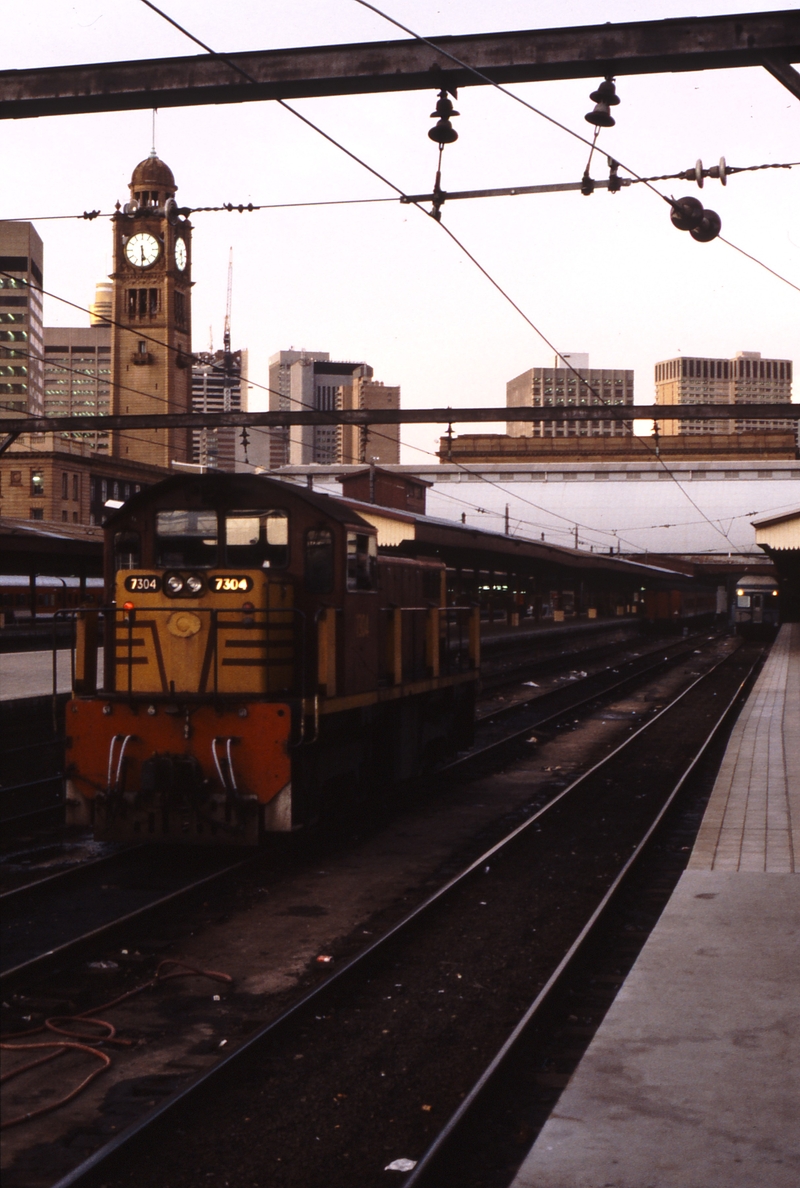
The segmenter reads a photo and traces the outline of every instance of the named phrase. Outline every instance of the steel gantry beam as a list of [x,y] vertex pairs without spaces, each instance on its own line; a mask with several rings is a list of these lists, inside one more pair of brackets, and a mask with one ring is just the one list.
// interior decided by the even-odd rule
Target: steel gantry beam
[[[19,118],[146,108],[183,106],[483,85],[482,80],[421,40],[396,40],[215,55],[210,54],[0,72],[0,118]],[[800,76],[789,64],[800,59],[800,10],[791,10],[443,37],[434,38],[436,45],[494,81],[504,83],[763,66],[797,95]],[[228,63],[233,63],[256,81],[250,84]]]
[[303,410],[135,415],[131,414],[30,417],[5,417],[0,420],[0,430],[13,439],[23,433],[78,433],[114,430],[241,427],[256,428],[339,424],[363,426],[410,424],[440,424],[506,422],[558,422],[577,423],[600,420],[621,422],[635,420],[717,420],[721,419],[775,421],[800,420],[799,404],[600,405],[410,409]]

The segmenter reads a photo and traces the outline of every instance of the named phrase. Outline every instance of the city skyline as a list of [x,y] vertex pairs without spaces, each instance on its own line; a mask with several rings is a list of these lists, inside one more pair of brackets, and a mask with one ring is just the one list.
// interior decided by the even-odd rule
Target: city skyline
[[[340,358],[369,358],[377,373],[402,383],[405,406],[504,404],[504,381],[534,366],[551,366],[552,352],[429,219],[393,201],[380,205],[195,215],[194,314],[196,327],[222,324],[229,247],[234,246],[233,338],[251,348],[251,380],[268,386],[268,357],[283,344],[328,342]],[[598,367],[628,367],[637,373],[637,401],[650,401],[653,362],[680,354],[730,357],[741,348],[780,358],[795,356],[800,298],[788,286],[722,243],[699,244],[672,228],[666,207],[639,185],[618,194],[568,194],[445,204],[442,219],[561,351],[578,344]],[[647,175],[686,169],[699,157],[743,166],[794,160],[797,100],[763,70],[732,70],[618,79],[617,127],[602,131],[591,174],[604,177],[608,152]],[[180,181],[179,201],[191,205],[384,197],[387,191],[377,180],[272,103],[162,111],[156,119],[156,148]],[[130,170],[151,148],[151,112],[120,113],[9,123],[4,130],[9,158],[27,160],[0,197],[0,218],[107,211],[126,196]],[[459,93],[459,141],[444,151],[444,188],[579,180],[586,162],[586,148],[489,88],[475,87]],[[111,18],[87,0],[66,11],[44,0],[19,15],[4,44],[3,65],[19,67],[197,52],[196,47],[140,4],[124,0]],[[436,161],[427,133],[434,95],[412,93],[298,101],[297,108],[379,170],[412,192],[430,190]],[[214,5],[176,0],[169,12],[199,36],[223,50],[381,39],[398,33],[358,6],[238,4],[222,23]],[[800,272],[800,172],[772,170],[707,183],[701,198],[723,217],[723,236],[796,282]],[[85,306],[96,282],[110,272],[108,220],[34,223],[45,240],[49,290]],[[530,26],[530,5],[506,2],[487,9],[470,1],[429,6],[407,0],[394,6],[395,15],[428,35]],[[583,135],[591,83],[581,80],[517,85],[518,93]],[[610,3],[602,16],[611,21],[684,15],[677,0],[648,4]],[[534,23],[544,26],[597,20],[592,4],[537,4]],[[45,324],[73,325],[76,312],[45,297]],[[438,429],[405,427],[402,439],[434,452]],[[699,192],[690,182],[664,183],[679,196]],[[699,14],[729,12],[729,4],[703,3]],[[254,387],[252,407],[267,407],[268,394]],[[78,153],[88,140],[104,151]],[[214,145],[212,169],[202,145]],[[404,462],[428,457],[404,450]]]

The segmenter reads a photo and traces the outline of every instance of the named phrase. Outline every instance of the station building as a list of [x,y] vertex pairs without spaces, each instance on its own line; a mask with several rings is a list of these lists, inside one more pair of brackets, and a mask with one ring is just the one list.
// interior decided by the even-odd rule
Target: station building
[[[496,462],[466,465],[444,463],[385,468],[431,484],[426,488],[428,515],[514,536],[524,536],[579,549],[588,552],[645,555],[706,557],[709,562],[740,558],[763,563],[765,554],[755,544],[751,520],[760,515],[777,514],[800,504],[800,460],[793,458],[717,460],[706,457],[663,465],[655,457],[647,461],[552,461],[539,464]],[[324,466],[286,467],[279,476],[314,484],[315,488],[334,494],[341,490],[340,477],[364,467]]]

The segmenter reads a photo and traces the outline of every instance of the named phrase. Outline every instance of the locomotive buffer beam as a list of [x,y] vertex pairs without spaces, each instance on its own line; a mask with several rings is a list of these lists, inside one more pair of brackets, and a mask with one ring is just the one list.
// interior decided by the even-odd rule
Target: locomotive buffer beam
[[[24,118],[77,113],[431,89],[486,85],[479,77],[416,38],[214,55],[210,54],[0,72],[0,118]],[[435,44],[495,82],[509,84],[534,81],[750,67],[765,68],[795,95],[800,94],[800,80],[790,64],[800,60],[800,11],[775,11],[436,37]],[[228,63],[233,63],[256,81],[250,84]]]

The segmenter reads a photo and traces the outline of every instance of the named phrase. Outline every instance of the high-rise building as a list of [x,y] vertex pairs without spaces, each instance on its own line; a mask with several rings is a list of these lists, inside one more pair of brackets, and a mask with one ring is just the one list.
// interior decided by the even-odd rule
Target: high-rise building
[[[111,344],[111,327],[99,320],[87,327],[45,327],[44,334],[44,410],[46,416],[83,416],[108,414],[110,410]],[[109,432],[89,431],[73,431],[59,435],[64,440],[84,442],[92,452],[109,455]]]
[[[289,407],[293,409],[316,409],[326,411],[356,408],[354,387],[360,379],[373,379],[373,369],[365,363],[317,361],[304,357],[291,364]],[[313,463],[331,464],[342,461],[345,438],[343,425],[291,426],[289,437],[289,463],[294,465]]]
[[[289,411],[290,404],[291,368],[297,362],[305,359],[311,362],[327,362],[331,358],[328,352],[297,351],[291,350],[278,352],[269,358],[269,411]],[[269,469],[277,469],[289,463],[289,428],[279,427],[270,431]]]
[[[192,369],[192,411],[199,413],[215,413],[247,410],[247,380],[248,350],[236,350],[227,355],[223,350],[195,354]],[[192,461],[203,466],[233,472],[235,468],[237,437],[242,431],[232,427],[222,427],[215,429],[192,429]]]
[[113,315],[113,285],[109,282],[98,282],[96,286],[95,299],[89,306],[90,314],[90,322],[91,326],[102,325],[110,325],[110,320]]
[[[130,184],[130,201],[113,216],[112,329],[112,413],[121,414],[188,413],[191,407],[191,223],[180,216],[174,198],[177,187],[171,169],[153,153],[135,167]],[[174,461],[187,462],[191,457],[189,429],[158,428],[112,432],[112,455],[121,459],[169,469]]]
[[[383,424],[378,426],[342,426],[342,454],[340,459],[341,463],[376,463],[380,465],[400,464],[400,426]],[[400,387],[387,385],[370,378],[356,376],[352,388],[352,408],[373,409],[400,409]]]
[[[308,409],[333,410],[400,408],[400,387],[385,385],[373,378],[373,368],[365,363],[331,361],[329,353],[290,350],[277,353],[271,357],[269,370],[270,410]],[[271,429],[269,469],[276,469],[289,464],[324,464],[374,462],[382,464],[399,464],[399,426],[360,427],[331,424],[316,426],[294,426],[289,429]]]
[[31,222],[0,221],[0,413],[19,415],[26,412],[39,417],[44,413],[43,370],[44,346],[42,310],[43,264],[43,243]]
[[[758,404],[787,403],[791,401],[792,375],[792,361],[784,359],[762,359],[760,352],[739,352],[731,359],[680,356],[657,363],[655,367],[656,403],[667,406],[694,404]],[[665,434],[721,434],[761,432],[768,430],[786,432],[795,430],[795,422],[761,419],[721,419],[698,421],[678,419],[660,422],[660,431]]]
[[619,436],[632,433],[633,427],[630,421],[617,422],[603,419],[600,405],[634,404],[634,371],[625,369],[591,369],[588,354],[571,353],[563,357],[570,362],[569,368],[558,356],[553,368],[532,368],[507,383],[507,407],[598,406],[598,418],[579,422],[509,422],[508,432],[511,437],[527,436],[542,437]]

